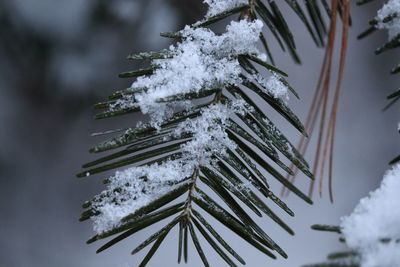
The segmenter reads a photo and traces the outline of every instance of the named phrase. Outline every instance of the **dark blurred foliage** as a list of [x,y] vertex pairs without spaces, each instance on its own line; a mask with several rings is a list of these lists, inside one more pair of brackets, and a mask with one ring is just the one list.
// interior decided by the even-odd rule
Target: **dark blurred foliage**
[[[124,60],[128,52],[136,52],[148,49],[160,49],[171,40],[162,40],[157,33],[159,29],[168,30],[170,26],[176,29],[199,18],[204,9],[200,1],[186,1],[182,0],[160,1],[155,0],[131,1],[122,0],[110,1],[105,0],[93,1],[71,1],[67,3],[44,1],[38,4],[33,1],[22,1],[0,1],[0,57],[1,67],[0,82],[2,98],[13,103],[3,112],[14,113],[13,119],[28,124],[38,118],[51,117],[52,121],[49,135],[54,136],[66,134],[64,126],[78,117],[80,113],[114,90],[125,88],[129,83],[116,77],[118,72],[136,68],[138,63]],[[1,158],[10,160],[10,153],[4,146],[0,151]],[[8,129],[7,132],[12,134],[18,129]],[[62,118],[63,124],[57,123]],[[21,127],[27,129],[26,125]]]
[[[40,240],[49,245],[31,246],[39,237],[66,227],[72,227],[77,236],[91,225],[77,224],[81,201],[100,190],[95,183],[90,186],[78,186],[78,181],[74,177],[80,165],[89,156],[86,152],[92,141],[88,136],[93,129],[90,123],[91,107],[113,91],[128,87],[132,81],[118,79],[117,73],[140,67],[138,62],[124,60],[129,53],[164,48],[172,41],[159,36],[160,31],[174,30],[199,18],[205,7],[199,1],[171,0],[76,0],[64,1],[42,0],[17,0],[13,1],[0,1],[0,141],[0,209],[3,219],[0,229],[0,247],[5,248],[0,254],[0,266],[20,266],[24,262],[31,262],[31,266],[51,265],[51,257],[46,261],[44,256],[54,242],[51,235]],[[81,239],[74,238],[78,248],[83,246],[86,236]],[[69,249],[72,245],[66,241],[65,248]],[[104,122],[101,127],[108,128],[108,122]],[[26,231],[20,232],[21,227],[28,227]],[[16,257],[21,252],[25,257]]]
[[[60,32],[54,33],[55,27],[38,27],[32,23],[32,19],[26,17],[16,6],[24,4],[14,4],[10,2],[0,2],[0,51],[2,66],[6,71],[6,78],[9,88],[12,87],[15,94],[28,100],[29,104],[41,106],[54,110],[49,104],[59,108],[79,112],[100,95],[106,95],[104,91],[119,85],[123,82],[110,78],[111,75],[123,69],[123,59],[127,51],[145,49],[149,43],[148,36],[142,36],[149,20],[163,20],[163,18],[150,18],[161,14],[156,9],[169,8],[176,17],[172,18],[176,28],[192,21],[199,17],[202,9],[201,2],[193,1],[173,0],[168,3],[164,1],[111,1],[101,0],[89,2],[91,7],[85,7],[87,14],[78,14],[87,18],[76,18],[83,22],[78,29],[71,29],[63,34],[61,26]],[[158,40],[153,40],[150,46],[156,47]],[[45,12],[54,12],[54,10],[42,11]],[[73,15],[69,19],[75,20]],[[76,76],[72,75],[82,71]],[[73,116],[73,112],[67,114]]]

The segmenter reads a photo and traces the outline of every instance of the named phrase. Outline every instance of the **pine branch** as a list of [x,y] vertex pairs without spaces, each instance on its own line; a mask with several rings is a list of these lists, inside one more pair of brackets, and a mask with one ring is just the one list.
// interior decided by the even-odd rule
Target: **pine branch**
[[400,185],[400,165],[396,165],[389,169],[385,174],[379,188],[361,200],[352,213],[348,216],[342,217],[340,226],[320,225],[314,225],[310,228],[316,230],[340,234],[340,241],[345,242],[348,248],[348,251],[332,253],[328,256],[327,262],[322,264],[308,265],[306,266],[322,266],[331,267],[340,266],[344,267],[353,266],[398,266],[400,262],[399,254],[400,244],[399,228],[400,217],[397,207],[400,199],[398,192]]
[[[217,254],[230,266],[236,266],[226,251],[242,264],[246,263],[201,214],[200,208],[251,245],[271,258],[276,258],[275,252],[286,259],[287,253],[247,214],[250,210],[258,216],[266,215],[290,234],[294,234],[293,230],[271,209],[264,199],[269,199],[290,216],[294,216],[294,212],[272,192],[263,173],[267,173],[308,203],[313,203],[302,191],[288,181],[281,173],[293,174],[286,162],[290,162],[310,178],[314,177],[302,156],[268,117],[262,105],[269,105],[305,136],[306,131],[299,119],[286,104],[289,92],[298,97],[297,93],[284,78],[287,74],[273,65],[272,58],[268,58],[255,47],[258,41],[262,43],[267,54],[271,54],[261,29],[263,22],[284,50],[288,50],[296,62],[300,62],[293,35],[276,2],[259,0],[243,1],[238,0],[236,5],[215,13],[211,7],[205,19],[174,33],[161,33],[165,37],[177,39],[177,44],[170,49],[129,55],[128,60],[150,60],[149,68],[121,73],[119,77],[136,79],[130,88],[114,93],[106,101],[96,104],[95,108],[101,110],[94,119],[105,119],[139,112],[149,115],[149,121],[126,129],[117,129],[94,134],[111,137],[91,148],[89,152],[96,153],[118,150],[83,165],[84,170],[76,176],[83,178],[123,167],[127,168],[104,180],[108,189],[83,204],[84,210],[80,220],[92,219],[97,233],[88,243],[115,236],[96,251],[102,251],[145,228],[166,219],[168,223],[133,250],[132,255],[153,244],[140,266],[145,266],[174,227],[179,227],[178,262],[188,261],[188,244],[189,234],[205,266],[210,265],[198,238],[199,232]],[[286,1],[306,27],[317,46],[322,46],[326,31],[320,3],[307,0],[305,6],[311,21],[297,1]],[[233,15],[239,15],[239,21],[229,23],[226,33],[218,36],[206,27]],[[327,15],[330,11],[328,5],[323,5]],[[223,201],[229,209],[224,208],[218,203]],[[208,188],[215,195],[209,195],[204,188]],[[270,73],[268,77],[261,73]]]
[[[389,0],[381,9],[378,14],[375,18],[369,21],[370,27],[360,34],[359,33],[358,39],[362,39],[379,30],[383,29],[389,31],[389,36],[388,41],[379,47],[375,50],[375,54],[378,55],[384,52],[386,52],[399,47],[400,45],[400,36],[397,24],[400,19],[399,15],[395,9],[389,7],[393,4]],[[400,70],[400,64],[392,68],[391,74],[397,74]],[[365,0],[364,1],[360,1],[356,4],[362,5],[374,1],[372,0]]]

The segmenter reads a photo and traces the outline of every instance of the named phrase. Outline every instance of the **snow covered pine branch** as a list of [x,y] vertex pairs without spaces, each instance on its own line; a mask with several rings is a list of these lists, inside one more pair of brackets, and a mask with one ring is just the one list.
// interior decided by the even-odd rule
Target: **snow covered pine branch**
[[353,259],[363,267],[393,267],[400,266],[400,210],[399,206],[400,200],[400,196],[399,192],[400,186],[400,166],[398,163],[390,170],[386,172],[381,185],[377,190],[371,193],[369,197],[362,199],[351,215],[342,219],[341,228],[347,244],[353,250],[358,252],[358,256]]
[[[286,74],[268,63],[266,55],[259,51],[257,45],[262,35],[263,22],[256,17],[254,3],[258,1],[231,0],[227,1],[206,0],[210,8],[205,19],[174,33],[162,34],[178,40],[177,44],[159,52],[147,52],[129,56],[129,58],[151,60],[149,68],[120,74],[120,77],[138,77],[131,86],[110,96],[108,101],[95,105],[105,111],[95,116],[99,119],[137,112],[148,115],[148,122],[138,124],[132,128],[101,133],[114,136],[91,149],[95,153],[120,148],[124,149],[83,165],[86,170],[77,175],[83,177],[129,165],[127,169],[119,171],[104,181],[108,188],[85,204],[81,220],[93,219],[95,235],[88,243],[118,234],[115,238],[103,245],[98,251],[102,251],[146,227],[172,216],[167,225],[151,236],[133,250],[132,255],[154,242],[140,266],[145,266],[154,254],[171,229],[179,225],[179,240],[178,263],[182,257],[187,261],[188,232],[205,266],[209,265],[197,236],[198,231],[217,253],[231,266],[236,266],[226,252],[245,265],[244,260],[235,251],[214,229],[201,213],[200,208],[263,253],[272,258],[276,257],[275,252],[287,258],[282,248],[270,238],[242,207],[243,203],[258,216],[265,214],[289,233],[293,234],[292,229],[279,218],[259,196],[261,194],[293,217],[293,211],[269,189],[268,181],[260,167],[308,203],[310,199],[283,177],[278,168],[291,175],[291,171],[280,158],[282,155],[312,179],[307,163],[267,116],[258,103],[270,105],[303,134],[304,128],[297,117],[286,105],[290,91],[297,95],[284,78]],[[241,13],[240,20],[229,23],[224,33],[219,35],[204,27],[235,13]],[[231,212],[220,205],[217,197],[224,202]],[[265,69],[271,74],[265,77]]]
[[400,164],[396,164],[389,170],[385,173],[381,186],[367,197],[361,199],[351,215],[342,218],[340,227],[314,225],[314,229],[341,233],[346,244],[350,250],[343,252],[333,253],[328,256],[328,263],[309,265],[303,267],[396,267],[400,266],[400,208],[399,210],[400,196],[399,192],[400,186]]

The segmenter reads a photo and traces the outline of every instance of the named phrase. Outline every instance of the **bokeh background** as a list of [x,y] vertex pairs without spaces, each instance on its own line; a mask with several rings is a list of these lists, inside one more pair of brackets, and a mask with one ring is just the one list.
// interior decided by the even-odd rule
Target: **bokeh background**
[[[122,124],[133,125],[139,118],[130,116],[117,120],[95,121],[91,119],[93,112],[91,106],[116,90],[128,87],[131,81],[118,79],[116,73],[140,67],[140,63],[125,60],[127,53],[161,49],[169,45],[170,40],[159,37],[159,32],[176,30],[199,19],[207,8],[198,0],[0,0],[0,267],[70,267],[81,266],[112,267],[138,266],[146,250],[132,258],[129,251],[148,236],[154,228],[143,231],[99,255],[94,254],[99,244],[86,245],[85,241],[93,234],[90,222],[78,223],[82,203],[103,189],[101,175],[80,180],[74,177],[83,163],[93,158],[87,151],[97,140],[88,135],[92,132],[115,128]],[[389,160],[396,155],[400,148],[397,127],[400,107],[396,106],[385,112],[381,111],[386,103],[385,96],[399,86],[399,79],[389,75],[389,71],[400,59],[399,52],[390,52],[375,57],[372,51],[387,39],[383,31],[363,41],[356,40],[357,34],[364,30],[382,2],[361,7],[352,6],[353,23],[349,43],[349,50],[338,119],[336,146],[334,191],[336,203],[330,204],[326,196],[322,199],[316,198],[312,207],[292,195],[286,200],[296,214],[296,218],[283,217],[296,231],[296,237],[289,236],[266,217],[258,221],[266,230],[289,253],[289,259],[272,261],[243,242],[221,226],[216,227],[247,260],[247,266],[298,266],[323,260],[328,252],[344,249],[335,235],[310,231],[310,225],[316,223],[338,224],[340,217],[350,213],[360,198],[378,186]],[[301,100],[291,99],[290,105],[301,118],[305,118],[322,62],[323,50],[315,47],[300,21],[287,8],[283,8],[297,40],[298,50],[303,62],[301,66],[295,65],[287,54],[282,53],[274,41],[270,41],[277,65],[290,74],[289,80],[301,95]],[[177,233],[173,232],[150,263],[151,267],[176,266]],[[204,246],[213,266],[224,266],[222,262],[208,246]],[[295,141],[300,137],[293,128],[283,122],[280,127]],[[192,245],[189,266],[203,266]],[[306,191],[308,184],[306,178],[298,177],[298,185]],[[273,114],[272,118],[281,121],[278,115]]]

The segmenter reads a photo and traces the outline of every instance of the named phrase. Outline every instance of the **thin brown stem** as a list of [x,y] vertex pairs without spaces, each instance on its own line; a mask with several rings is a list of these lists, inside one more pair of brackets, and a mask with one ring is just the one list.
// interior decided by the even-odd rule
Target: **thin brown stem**
[[[347,46],[348,35],[350,19],[350,0],[331,0],[331,18],[328,36],[328,42],[316,89],[315,90],[312,102],[306,120],[305,128],[309,135],[309,138],[302,136],[296,148],[303,156],[306,152],[318,118],[319,116],[319,130],[316,150],[315,152],[312,172],[316,175],[319,170],[319,194],[322,198],[325,168],[329,151],[329,194],[331,202],[333,202],[333,191],[332,187],[333,175],[333,165],[334,143],[336,128],[336,122],[338,105],[341,85],[343,78]],[[328,125],[327,118],[329,98],[329,94],[333,57],[335,43],[337,15],[340,8],[342,11],[342,33],[340,59],[338,74],[332,107],[329,116]],[[292,183],[294,183],[299,170],[292,162],[290,168],[294,174],[293,176],[287,175],[287,179]],[[311,199],[314,189],[315,181],[313,180],[310,185],[309,190],[309,196]],[[290,191],[283,187],[281,191],[281,196],[288,196]],[[321,116],[318,115],[322,109]],[[326,129],[326,123],[329,128]]]
[[336,90],[334,100],[331,117],[332,119],[332,128],[331,145],[329,163],[329,193],[331,202],[333,202],[333,188],[332,184],[333,178],[333,165],[334,149],[334,145],[336,125],[336,120],[339,100],[341,84],[343,79],[347,49],[347,43],[349,30],[350,6],[350,0],[343,0],[343,23],[342,38],[341,49],[340,64],[338,78],[336,86]]
[[328,126],[328,131],[326,136],[325,137],[323,153],[320,172],[319,178],[320,177],[319,189],[319,194],[321,198],[322,196],[323,184],[323,180],[326,160],[329,144],[330,138],[332,135],[333,124],[331,118],[330,118]]
[[[300,154],[304,155],[307,149],[309,141],[312,135],[316,120],[317,116],[319,112],[322,99],[321,88],[322,83],[326,67],[326,61],[327,57],[325,53],[317,85],[314,94],[313,98],[312,103],[308,112],[305,127],[306,131],[309,135],[307,139],[303,134],[300,140],[299,144],[298,144],[296,149]],[[291,183],[294,183],[298,173],[299,169],[295,167],[296,166],[291,162],[290,169],[294,172],[293,176],[287,175],[286,179],[290,180]],[[287,188],[283,186],[281,192],[281,196],[287,196],[291,192]]]
[[[313,170],[314,175],[318,169],[321,150],[322,142],[323,137],[325,128],[326,112],[328,103],[329,90],[330,86],[330,79],[331,75],[332,61],[334,49],[334,44],[336,33],[337,10],[338,6],[338,0],[332,0],[332,9],[331,20],[328,38],[328,43],[326,51],[327,55],[327,66],[323,88],[323,95],[324,93],[322,108],[322,112],[320,122],[319,132],[317,144],[317,149],[315,155]],[[310,184],[309,191],[309,197],[311,198],[313,193],[314,185],[314,181]],[[320,179],[324,179],[321,176]]]

